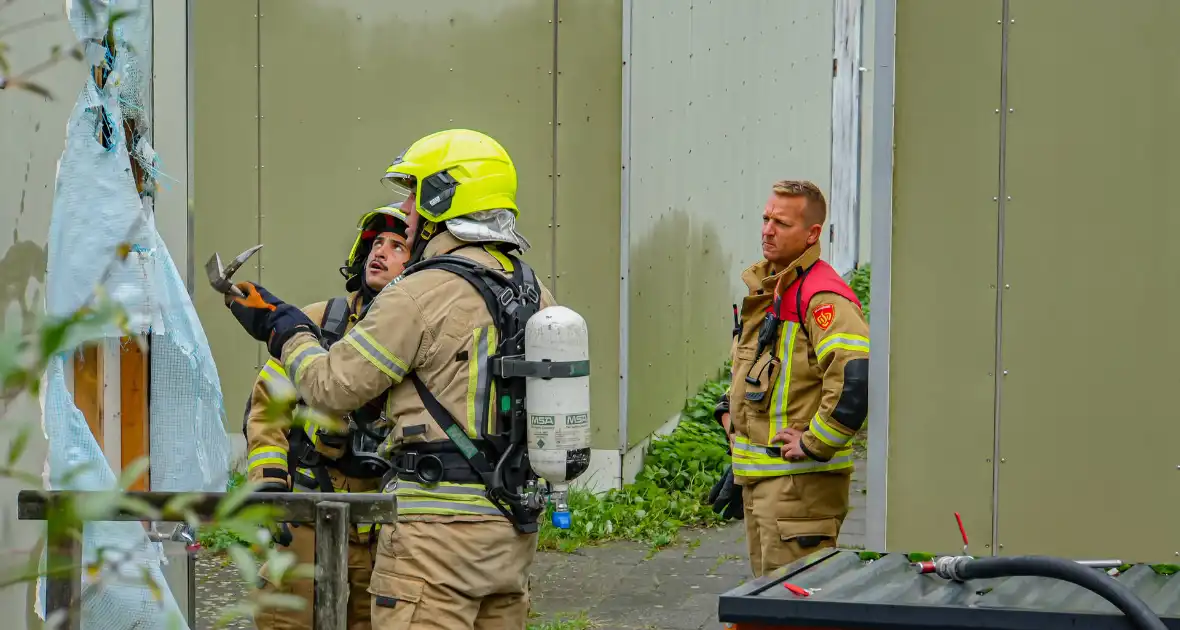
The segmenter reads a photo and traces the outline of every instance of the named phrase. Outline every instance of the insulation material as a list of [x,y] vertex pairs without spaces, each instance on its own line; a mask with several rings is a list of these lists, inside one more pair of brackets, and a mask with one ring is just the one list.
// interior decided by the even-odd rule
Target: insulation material
[[[67,124],[65,149],[59,163],[49,237],[46,313],[51,317],[68,315],[91,302],[96,292],[126,309],[131,333],[150,339],[150,486],[157,491],[223,491],[227,484],[230,444],[224,429],[225,413],[216,369],[206,338],[178,270],[155,227],[150,204],[157,180],[164,177],[149,142],[150,122],[144,104],[150,92],[151,0],[91,0],[92,13],[78,0],[68,0],[68,18],[77,37],[85,46],[85,63],[92,68]],[[83,628],[183,628],[182,616],[161,574],[162,549],[150,541],[139,522],[86,523],[83,547],[84,562],[102,567],[96,577],[83,572]],[[52,490],[108,490],[116,488],[116,478],[66,385],[67,352],[51,361],[42,388],[43,429],[49,445],[44,482]],[[125,332],[113,325],[80,341],[123,336]],[[38,613],[44,618],[44,580],[39,586]],[[68,474],[85,465],[84,474]]]

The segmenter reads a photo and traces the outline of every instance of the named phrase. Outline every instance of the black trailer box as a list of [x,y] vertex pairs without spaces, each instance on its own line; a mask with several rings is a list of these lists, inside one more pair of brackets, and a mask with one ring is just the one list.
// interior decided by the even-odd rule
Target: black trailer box
[[[954,582],[932,574],[918,574],[906,553],[877,553],[827,548],[723,594],[719,600],[719,620],[735,630],[844,630],[863,629],[894,630],[929,629],[950,630],[1127,630],[1134,628],[1118,609],[1095,593],[1071,583],[1046,578],[1020,577]],[[1137,564],[1113,575],[1155,611],[1170,629],[1180,630],[1180,577],[1157,565]],[[801,589],[814,589],[807,596],[796,594]]]

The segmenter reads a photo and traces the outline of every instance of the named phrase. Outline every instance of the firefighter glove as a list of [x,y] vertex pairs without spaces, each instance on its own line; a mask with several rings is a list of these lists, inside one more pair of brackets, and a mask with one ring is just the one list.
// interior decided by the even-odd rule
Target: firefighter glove
[[248,333],[258,341],[267,342],[271,334],[270,317],[283,302],[261,286],[251,282],[241,282],[234,285],[245,294],[244,298],[226,294],[226,304],[234,316]]
[[297,332],[303,331],[314,332],[316,329],[312,321],[297,307],[287,304],[261,286],[251,282],[241,282],[236,285],[247,297],[243,298],[227,295],[226,302],[232,313],[246,331],[254,338],[267,344],[269,354],[277,359],[281,357],[281,350],[284,343]]
[[708,499],[712,506],[713,511],[727,520],[732,519],[743,520],[744,516],[742,490],[742,486],[736,484],[732,470],[732,466],[727,466],[725,473],[711,489]]

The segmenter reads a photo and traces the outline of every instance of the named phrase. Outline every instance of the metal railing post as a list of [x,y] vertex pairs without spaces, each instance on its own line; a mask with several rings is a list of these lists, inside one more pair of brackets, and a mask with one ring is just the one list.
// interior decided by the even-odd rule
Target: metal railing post
[[[392,495],[363,493],[250,493],[239,503],[239,509],[256,504],[278,508],[284,512],[281,521],[300,524],[315,523],[316,531],[314,605],[314,630],[346,630],[349,594],[348,579],[349,536],[353,525],[363,523],[376,525],[395,523],[397,515],[396,499]],[[18,519],[48,521],[46,627],[65,630],[80,630],[82,604],[82,529],[69,510],[52,509],[73,497],[88,492],[22,490],[18,494]],[[183,516],[169,513],[171,500],[181,495],[194,497],[186,506],[201,520],[212,519],[227,493],[127,492],[127,496],[163,512],[160,522],[170,522]],[[189,589],[189,626],[195,628],[195,554],[188,553]],[[98,519],[105,521],[142,521],[144,515],[119,509]]]

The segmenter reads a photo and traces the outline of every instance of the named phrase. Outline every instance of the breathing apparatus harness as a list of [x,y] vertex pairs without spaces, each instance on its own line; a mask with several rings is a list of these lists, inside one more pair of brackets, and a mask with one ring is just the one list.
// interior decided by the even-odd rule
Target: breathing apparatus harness
[[[484,391],[496,391],[496,400],[485,403],[494,407],[496,432],[472,440],[414,372],[409,377],[429,414],[450,439],[450,443],[404,444],[391,456],[392,469],[387,476],[432,485],[440,482],[479,483],[486,487],[486,496],[520,533],[532,533],[538,530],[538,518],[544,509],[544,501],[537,486],[538,478],[529,464],[527,442],[526,377],[558,377],[575,367],[556,363],[551,364],[531,363],[524,360],[525,324],[540,308],[540,287],[533,269],[518,257],[508,253],[514,246],[501,243],[487,244],[512,263],[510,276],[461,256],[446,254],[420,260],[429,240],[446,229],[445,224],[423,221],[411,252],[410,263],[392,285],[412,274],[430,269],[438,269],[459,275],[478,291],[492,317],[498,336],[496,347],[488,349],[489,367],[478,386]],[[475,409],[476,418],[488,418],[490,409]]]

